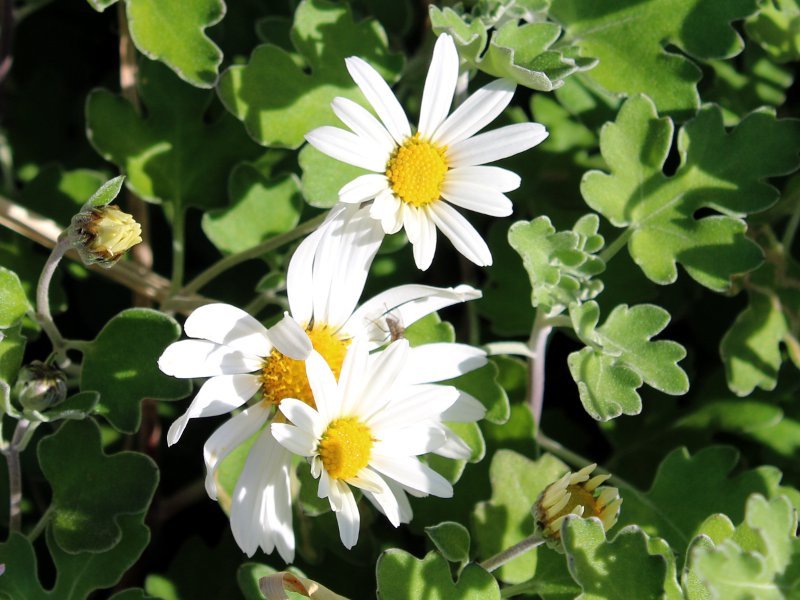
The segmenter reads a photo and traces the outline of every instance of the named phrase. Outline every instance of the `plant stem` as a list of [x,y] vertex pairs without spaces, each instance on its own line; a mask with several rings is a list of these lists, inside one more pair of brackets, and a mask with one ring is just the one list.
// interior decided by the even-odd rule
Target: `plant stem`
[[531,581],[527,581],[525,582],[505,587],[500,590],[500,598],[508,598],[528,592],[532,588]]
[[8,470],[9,484],[9,528],[10,532],[20,532],[22,523],[21,503],[22,497],[22,484],[20,460],[19,454],[22,449],[21,447],[27,431],[32,423],[26,419],[20,419],[17,423],[10,444],[3,452],[6,458]]
[[175,210],[173,217],[172,230],[172,270],[170,290],[173,294],[177,292],[183,284],[185,264],[185,223],[186,217],[184,209],[180,207]]
[[[257,257],[291,242],[298,238],[303,236],[317,228],[324,220],[327,214],[326,212],[299,225],[290,231],[272,238],[252,248],[222,258],[199,274],[173,296],[182,297],[196,292],[225,271],[243,262]],[[165,304],[170,304],[168,299]]]
[[524,539],[516,544],[478,564],[489,572],[493,571],[521,555],[542,544],[544,539],[534,534]]
[[70,244],[67,235],[62,234],[54,247],[43,268],[38,282],[36,294],[36,318],[49,338],[56,353],[63,354],[64,341],[52,318],[49,300],[49,289],[54,273]]
[[[548,437],[541,432],[537,432],[536,438],[538,445],[554,455],[560,458],[574,467],[581,468],[585,467],[593,462],[578,454],[568,449],[556,441]],[[599,467],[595,470],[599,473],[606,473],[606,471]]]
[[606,246],[602,252],[601,251],[598,258],[602,259],[606,264],[626,245],[633,232],[633,228],[628,228],[613,241],[610,245]]
[[538,433],[540,425],[545,385],[546,346],[553,327],[540,311],[537,311],[528,344],[532,355],[529,359],[529,381],[528,385],[529,403],[534,421],[534,431]]
[[27,535],[28,540],[31,542],[35,541],[39,536],[46,528],[50,521],[52,514],[53,510],[53,506],[51,504],[47,509],[42,515],[39,520],[36,524]]
[[794,194],[795,206],[788,223],[781,242],[784,249],[789,254],[796,233],[799,225],[800,225],[800,198],[797,198],[798,194]]

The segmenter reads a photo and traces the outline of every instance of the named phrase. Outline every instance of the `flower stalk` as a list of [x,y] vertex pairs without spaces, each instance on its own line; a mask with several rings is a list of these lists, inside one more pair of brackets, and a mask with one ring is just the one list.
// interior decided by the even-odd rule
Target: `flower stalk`
[[533,534],[503,551],[478,564],[487,571],[492,572],[514,559],[526,553],[544,543],[546,541],[537,534]]

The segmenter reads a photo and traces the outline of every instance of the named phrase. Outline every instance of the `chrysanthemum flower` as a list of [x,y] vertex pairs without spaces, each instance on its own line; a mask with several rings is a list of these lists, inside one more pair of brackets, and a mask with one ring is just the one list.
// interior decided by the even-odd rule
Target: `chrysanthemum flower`
[[611,475],[605,474],[590,477],[597,465],[592,463],[575,473],[568,472],[562,478],[546,487],[539,497],[534,507],[534,516],[538,533],[546,540],[549,546],[561,551],[560,534],[561,524],[567,516],[572,515],[585,518],[594,517],[598,518],[607,532],[617,522],[622,502],[618,489],[614,487],[601,486]]
[[406,340],[397,340],[376,357],[370,357],[364,344],[354,343],[347,352],[338,381],[324,359],[314,351],[306,360],[307,374],[314,393],[316,408],[296,399],[283,399],[279,409],[292,423],[272,423],[272,434],[285,448],[310,460],[312,476],[319,478],[319,497],[328,499],[336,515],[343,544],[349,549],[356,544],[359,532],[360,515],[351,486],[363,490],[366,496],[378,506],[395,527],[404,521],[405,490],[418,494],[451,498],[453,491],[449,482],[418,459],[417,455],[434,451],[444,444],[447,436],[438,422],[442,415],[456,400],[459,392],[450,386],[420,386],[403,384],[404,376],[410,368],[411,351]]
[[[177,442],[191,418],[217,416],[238,408],[256,395],[259,400],[218,428],[205,444],[206,489],[211,499],[217,499],[216,470],[221,461],[242,443],[259,432],[233,493],[230,511],[232,532],[238,544],[250,556],[260,547],[269,554],[275,547],[287,562],[292,562],[294,551],[289,478],[290,456],[264,426],[282,399],[292,396],[314,407],[315,399],[307,378],[304,361],[315,348],[338,377],[347,349],[354,340],[363,340],[369,349],[378,348],[391,337],[386,318],[389,313],[407,325],[437,309],[481,295],[467,285],[450,290],[412,284],[388,290],[356,309],[369,267],[383,236],[364,210],[342,207],[333,211],[330,218],[301,244],[291,261],[286,282],[291,312],[269,330],[246,312],[226,304],[212,304],[198,308],[185,320],[184,331],[191,339],[171,343],[159,359],[159,368],[169,375],[184,378],[208,377],[184,414],[173,422],[166,437],[169,445]],[[450,379],[486,363],[484,351],[460,344],[429,344],[410,350],[407,384],[423,384]],[[486,412],[479,400],[459,391],[453,405],[441,418],[448,421],[476,421]],[[470,449],[444,426],[449,435],[437,452],[450,458],[466,458]]]
[[385,233],[395,233],[404,227],[413,248],[416,265],[425,271],[430,265],[436,248],[436,228],[440,229],[460,253],[479,266],[492,264],[491,254],[485,242],[472,226],[452,205],[492,216],[508,216],[512,211],[512,203],[503,193],[519,188],[520,178],[513,172],[486,164],[524,151],[543,141],[549,135],[539,123],[519,123],[475,135],[499,115],[512,99],[516,84],[506,79],[495,80],[474,93],[448,117],[459,73],[459,58],[452,37],[442,33],[437,40],[424,88],[418,130],[413,134],[403,109],[387,84],[369,64],[356,56],[345,59],[348,71],[381,121],[355,102],[339,97],[332,102],[333,111],[351,131],[329,126],[317,128],[306,135],[307,142],[329,156],[373,172],[358,177],[339,190],[340,202],[356,204],[372,200],[370,215],[381,222]]

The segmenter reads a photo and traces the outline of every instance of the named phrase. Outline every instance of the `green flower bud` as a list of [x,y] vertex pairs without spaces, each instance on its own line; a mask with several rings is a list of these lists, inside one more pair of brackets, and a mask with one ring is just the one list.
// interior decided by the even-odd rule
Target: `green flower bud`
[[27,410],[43,411],[65,399],[67,393],[66,378],[65,374],[57,368],[38,361],[34,361],[21,369],[16,383],[14,387],[14,395],[22,407]]

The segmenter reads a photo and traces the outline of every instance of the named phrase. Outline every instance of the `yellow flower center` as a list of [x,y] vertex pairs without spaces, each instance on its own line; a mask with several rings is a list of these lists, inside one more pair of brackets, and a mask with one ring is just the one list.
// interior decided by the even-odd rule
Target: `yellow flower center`
[[369,462],[373,440],[368,427],[357,419],[353,417],[346,417],[333,420],[328,426],[321,439],[318,449],[323,465],[331,478],[338,479],[348,479],[356,476]]
[[572,512],[578,506],[583,506],[583,518],[595,517],[599,517],[601,512],[593,492],[588,491],[580,484],[567,486],[566,491],[570,496],[566,505],[554,515],[548,517],[553,521]]
[[421,140],[418,132],[408,139],[398,148],[393,153],[388,161],[385,173],[396,196],[405,202],[418,207],[434,202],[440,198],[441,188],[448,168],[445,156],[446,147],[438,147],[427,141]]
[[[301,360],[294,360],[273,349],[263,362],[261,372],[263,403],[277,405],[285,398],[296,398],[315,408],[313,396],[306,374],[305,362]],[[315,350],[322,355],[338,380],[344,358],[351,339],[342,338],[336,330],[326,325],[316,325],[306,331]]]

